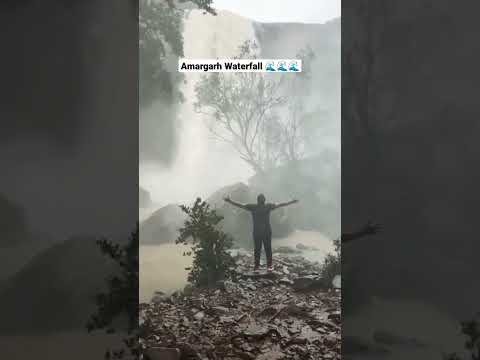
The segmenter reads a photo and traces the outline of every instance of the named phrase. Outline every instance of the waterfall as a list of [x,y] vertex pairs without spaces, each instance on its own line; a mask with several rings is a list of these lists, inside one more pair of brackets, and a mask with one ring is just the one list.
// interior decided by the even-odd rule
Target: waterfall
[[[177,119],[178,124],[176,131],[178,135],[175,158],[169,166],[161,167],[157,164],[142,163],[140,169],[141,185],[149,190],[154,201],[161,204],[176,202],[191,202],[198,196],[206,197],[223,186],[240,181],[245,181],[253,174],[248,166],[243,162],[229,145],[212,139],[205,123],[205,115],[196,113],[192,107],[195,101],[194,86],[202,74],[192,73],[186,73],[182,91],[186,101],[181,105]],[[238,52],[239,47],[245,40],[256,40],[253,21],[226,11],[218,11],[217,15],[206,14],[198,10],[192,10],[188,15],[184,24],[184,54],[186,58],[197,58],[234,57]]]

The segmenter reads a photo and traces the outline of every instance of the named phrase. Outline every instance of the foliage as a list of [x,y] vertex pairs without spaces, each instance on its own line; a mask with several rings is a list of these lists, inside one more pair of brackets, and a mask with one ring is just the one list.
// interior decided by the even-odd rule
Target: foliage
[[[307,115],[303,113],[304,103],[308,88],[306,81],[310,78],[309,67],[310,62],[313,58],[313,52],[308,48],[297,55],[304,61],[306,71],[293,77],[254,73],[213,73],[204,75],[195,87],[196,99],[195,110],[208,116],[208,126],[211,133],[218,139],[232,145],[243,160],[248,163],[255,172],[261,174],[285,162],[298,160],[302,155],[304,135],[302,123]],[[256,59],[258,54],[258,48],[255,42],[247,40],[240,46],[237,58],[242,59]]]
[[322,265],[321,274],[322,279],[328,284],[331,284],[335,276],[341,274],[341,239],[337,239],[333,241],[334,245],[334,253],[327,254]]
[[189,282],[198,286],[212,286],[218,281],[230,275],[230,269],[234,265],[233,259],[227,251],[232,247],[233,241],[232,237],[218,229],[218,225],[224,219],[216,211],[211,209],[208,203],[197,198],[193,206],[189,207],[184,205],[181,206],[182,211],[186,213],[188,217],[180,231],[180,235],[176,241],[177,244],[192,244],[192,250],[183,254],[186,255],[193,255],[193,262],[188,278]]
[[183,15],[183,11],[174,7],[169,6],[166,2],[156,2],[145,0],[140,0],[139,11],[139,97],[141,106],[148,105],[155,99],[162,97],[167,97],[170,101],[176,96],[175,91],[175,80],[170,72],[166,69],[166,63],[169,52],[173,55],[179,56],[183,56],[183,39],[181,29]]
[[[465,345],[466,350],[470,353],[470,360],[480,360],[480,318],[479,320],[480,313],[473,320],[461,322],[461,331],[467,338]],[[444,357],[445,360],[463,360],[460,356],[454,353]]]
[[177,5],[188,3],[194,4],[199,8],[215,15],[215,11],[211,8],[212,0],[194,0],[166,1],[140,0],[139,7],[139,97],[141,106],[147,106],[156,99],[161,98],[167,101],[180,100],[182,97],[176,86],[182,77],[176,72],[167,71],[167,62],[170,57],[183,57],[183,46],[182,23],[185,10]]
[[[138,268],[139,229],[138,222],[135,231],[131,233],[128,243],[123,246],[114,243],[107,239],[102,239],[97,241],[101,252],[113,260],[118,266],[120,270],[119,274],[111,276],[107,281],[108,288],[108,292],[97,295],[96,299],[97,311],[89,320],[87,324],[87,330],[90,332],[94,330],[103,329],[110,333],[115,331],[113,324],[114,320],[126,316],[128,321],[127,330],[128,337],[124,339],[124,343],[129,350],[131,358],[136,359],[140,356],[136,332],[138,329],[139,299],[138,295],[139,287]],[[107,359],[119,359],[124,358],[127,354],[124,349],[114,350],[109,349],[104,357]]]

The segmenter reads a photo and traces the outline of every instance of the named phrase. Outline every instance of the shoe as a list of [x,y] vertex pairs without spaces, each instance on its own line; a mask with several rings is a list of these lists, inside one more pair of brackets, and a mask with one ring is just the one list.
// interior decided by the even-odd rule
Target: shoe
[[258,266],[255,266],[253,271],[255,272],[259,272],[259,270],[260,270]]
[[267,271],[269,272],[273,271],[273,266],[271,265],[267,267]]

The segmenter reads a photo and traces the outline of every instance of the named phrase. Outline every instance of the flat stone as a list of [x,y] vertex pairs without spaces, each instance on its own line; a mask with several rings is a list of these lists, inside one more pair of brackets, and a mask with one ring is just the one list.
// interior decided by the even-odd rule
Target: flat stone
[[194,315],[194,317],[195,319],[200,321],[201,320],[205,317],[205,313],[202,311],[198,312]]
[[279,360],[284,359],[286,355],[282,352],[276,351],[269,351],[260,355],[255,359],[258,360]]
[[175,348],[166,348],[160,347],[158,348],[150,348],[145,351],[147,356],[152,360],[180,360],[181,358],[181,354],[179,349]]
[[293,285],[293,281],[287,278],[288,277],[285,277],[281,278],[278,282],[281,284],[289,285]]

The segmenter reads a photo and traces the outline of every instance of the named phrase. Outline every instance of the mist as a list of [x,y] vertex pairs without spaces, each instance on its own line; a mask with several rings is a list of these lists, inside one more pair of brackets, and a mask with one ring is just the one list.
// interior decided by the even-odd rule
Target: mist
[[[193,10],[184,21],[184,48],[185,58],[234,57],[238,52],[239,46],[246,40],[252,40],[259,45],[261,57],[294,57],[300,49],[309,46],[316,50],[311,93],[305,104],[310,109],[321,109],[326,114],[310,125],[311,135],[308,142],[308,156],[320,155],[327,151],[337,159],[336,169],[330,172],[336,181],[340,182],[339,164],[340,160],[340,52],[339,21],[324,25],[289,24],[283,25],[257,23],[235,14],[222,10],[215,16]],[[141,127],[145,128],[141,141],[150,144],[156,143],[160,146],[169,145],[165,156],[161,158],[152,156],[153,152],[141,154],[140,165],[140,185],[150,193],[154,202],[160,205],[183,202],[191,203],[197,196],[207,197],[220,188],[239,182],[247,183],[254,173],[246,163],[241,160],[231,145],[214,139],[207,128],[205,116],[194,112],[193,105],[195,101],[194,86],[202,74],[187,73],[181,89],[186,101],[179,105],[177,111],[172,112],[173,119],[162,117],[163,112],[155,110],[168,106],[157,101],[152,107],[141,109],[140,116]],[[161,135],[158,130],[167,126],[169,130]],[[322,29],[322,34],[318,35],[317,29]],[[176,72],[176,63],[171,69]],[[327,169],[333,165],[326,164]]]
[[[13,7],[1,14],[19,20],[5,22],[8,29],[2,33],[2,40],[10,50],[2,59],[2,95],[3,99],[0,162],[4,170],[0,179],[0,191],[15,203],[24,208],[30,226],[58,240],[83,233],[119,236],[130,230],[118,225],[130,223],[129,228],[134,227],[135,209],[121,206],[119,202],[136,203],[136,199],[126,199],[132,193],[123,190],[134,183],[135,170],[125,164],[136,164],[138,138],[131,136],[132,121],[136,116],[136,108],[128,106],[128,99],[135,96],[137,87],[135,71],[136,57],[118,47],[119,39],[105,41],[111,29],[116,28],[115,21],[132,13],[131,4],[118,5],[117,15],[107,24],[104,17],[110,10],[106,7],[91,3],[56,7],[59,15],[34,2],[24,6]],[[39,29],[34,25],[39,14],[52,21]],[[9,34],[28,34],[28,47]],[[85,189],[91,189],[97,196],[85,196]],[[134,34],[125,34],[127,41],[134,41]],[[122,103],[127,106],[104,106],[113,103]],[[132,68],[130,74],[124,72],[124,68]],[[119,206],[101,206],[117,202]],[[23,63],[17,59],[18,54],[22,54]],[[58,47],[62,47],[62,53],[58,54]],[[119,212],[112,215],[112,208]],[[92,6],[97,10],[90,13]]]
[[[182,226],[184,219],[176,208],[180,204],[191,205],[197,197],[208,200],[216,209],[225,207],[221,196],[233,192],[233,197],[242,193],[244,188],[249,192],[262,191],[270,202],[282,202],[298,197],[300,201],[296,209],[287,209],[278,213],[274,220],[275,246],[294,247],[299,243],[318,250],[302,254],[311,261],[322,261],[325,255],[333,251],[332,239],[340,234],[340,19],[321,24],[284,23],[260,23],[225,10],[219,10],[216,16],[193,10],[187,13],[182,26],[184,58],[227,58],[237,56],[240,47],[246,40],[256,43],[259,58],[295,58],[300,51],[310,47],[315,55],[312,65],[310,86],[303,101],[303,111],[315,114],[310,120],[305,122],[305,151],[300,162],[300,177],[287,166],[274,169],[269,175],[270,184],[263,183],[249,164],[243,160],[231,144],[214,137],[207,125],[211,118],[194,110],[196,99],[195,86],[204,74],[186,73],[179,87],[185,101],[178,103],[169,103],[163,99],[158,99],[148,106],[140,107],[140,148],[139,185],[149,193],[152,201],[149,205],[140,207],[140,301],[149,301],[156,290],[170,293],[186,285],[188,272],[183,269],[191,264],[191,259],[182,255],[184,248],[173,244],[178,228]],[[229,212],[225,219],[227,229],[238,240],[237,245],[250,248],[252,243],[249,219],[238,218]],[[165,63],[172,73],[177,71],[176,57]],[[290,220],[289,230],[281,230],[286,217]],[[247,197],[238,201],[253,201],[257,194],[252,193]],[[287,109],[283,107],[278,115],[285,116]],[[284,93],[287,98],[292,94]]]
[[118,343],[118,336],[104,336],[86,335],[85,323],[95,309],[94,297],[105,287],[105,279],[114,272],[95,244],[95,239],[105,236],[114,241],[124,241],[138,220],[138,115],[138,81],[137,72],[138,26],[136,4],[129,0],[107,3],[99,1],[64,2],[48,1],[3,1],[0,14],[4,30],[0,35],[4,47],[0,69],[2,77],[1,96],[0,164],[2,173],[0,177],[0,231],[2,238],[0,245],[0,304],[2,353],[8,358],[23,358],[34,353],[37,358],[64,359],[67,353],[72,358],[103,358],[106,344]]

